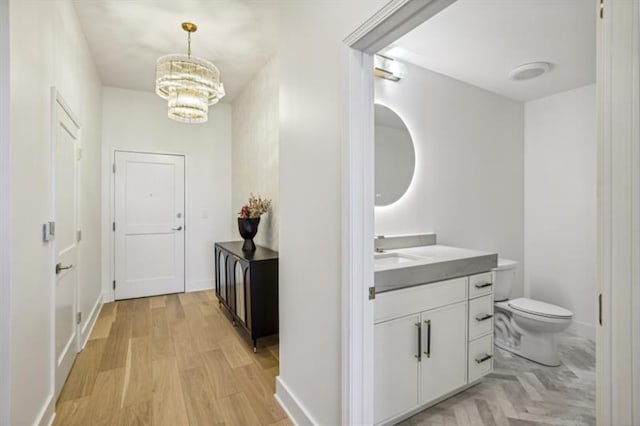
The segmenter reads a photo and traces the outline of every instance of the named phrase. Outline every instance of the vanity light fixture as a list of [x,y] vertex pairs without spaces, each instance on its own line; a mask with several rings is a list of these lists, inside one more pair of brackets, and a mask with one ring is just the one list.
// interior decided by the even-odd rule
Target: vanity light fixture
[[161,57],[157,60],[156,71],[156,93],[162,98],[168,101],[168,117],[179,122],[190,123],[205,123],[208,119],[208,107],[217,103],[225,94],[223,83],[220,80],[220,72],[214,64],[204,59],[191,56],[191,34],[197,30],[196,24],[185,22],[181,26],[188,34],[188,42],[187,55],[179,54],[172,54]]
[[521,65],[513,69],[509,74],[509,79],[516,81],[520,81],[532,79],[540,76],[545,73],[549,72],[551,69],[551,64],[547,62],[533,62]]
[[405,66],[401,63],[391,58],[382,55],[376,54],[374,57],[374,75],[377,77],[393,81],[398,81],[402,79],[405,75]]

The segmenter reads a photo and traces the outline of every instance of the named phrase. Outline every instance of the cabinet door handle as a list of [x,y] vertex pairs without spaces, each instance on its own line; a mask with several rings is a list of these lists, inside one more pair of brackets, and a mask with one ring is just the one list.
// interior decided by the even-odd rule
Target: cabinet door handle
[[483,314],[485,315],[477,316],[475,318],[477,322],[481,322],[489,319],[493,317],[493,315],[491,314]]
[[419,322],[414,324],[417,328],[418,344],[418,354],[413,356],[419,360],[417,361],[421,362],[422,352],[422,338],[421,340],[422,334],[422,324]]
[[475,362],[478,364],[480,364],[494,357],[490,354],[485,354],[485,355],[479,358],[475,358]]
[[430,358],[431,348],[431,320],[427,320],[423,322],[425,322],[427,331],[427,348],[425,352],[423,353],[428,357],[426,358]]
[[476,283],[475,286],[478,289],[480,289],[492,286],[492,284],[491,282],[488,282],[484,283]]

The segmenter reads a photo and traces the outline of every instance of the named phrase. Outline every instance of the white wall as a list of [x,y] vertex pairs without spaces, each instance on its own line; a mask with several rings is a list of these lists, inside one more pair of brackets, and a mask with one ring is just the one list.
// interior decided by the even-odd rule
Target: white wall
[[70,0],[13,0],[11,4],[10,18],[11,22],[11,165],[12,222],[11,251],[11,400],[10,424],[23,425],[49,421],[53,408],[53,331],[52,327],[54,278],[53,245],[42,242],[41,225],[53,218],[52,205],[50,158],[50,88],[54,85],[80,120],[83,151],[80,216],[83,239],[79,247],[79,278],[80,306],[85,322],[100,296],[99,260],[100,256],[100,211],[98,198],[100,177],[101,84]]
[[341,154],[346,96],[342,79],[346,64],[342,40],[385,4],[386,0],[354,0],[347,2],[283,2],[279,58],[280,68],[280,235],[279,247],[280,371],[276,392],[280,399],[295,398],[297,408],[305,411],[307,420],[319,424],[340,424],[341,402],[341,226]]
[[10,130],[9,95],[10,89],[9,66],[9,0],[0,0],[0,349],[0,391],[0,425],[9,424],[10,362],[10,351],[8,350],[10,343],[10,251],[11,247],[10,232],[10,157]]
[[[524,198],[524,133],[524,113],[523,104],[423,68],[407,64],[406,75],[399,83],[375,78],[375,101],[391,108],[403,119],[413,137],[416,154],[416,170],[414,178],[406,194],[395,204],[375,208],[376,235],[434,232],[438,234],[438,242],[442,244],[499,252],[499,256],[519,261],[521,266],[523,260]],[[514,289],[513,296],[522,295],[523,267],[518,270],[520,287]]]
[[232,106],[233,137],[232,160],[232,194],[231,215],[234,240],[239,238],[236,219],[242,205],[246,204],[250,192],[273,200],[270,213],[262,216],[258,233],[254,240],[258,244],[277,250],[279,229],[278,212],[279,203],[278,196],[279,153],[278,149],[279,135],[278,94],[279,86],[277,57],[274,57],[256,74],[235,100]]
[[532,298],[566,307],[574,313],[571,331],[593,339],[595,335],[597,275],[597,231],[596,213],[597,193],[597,126],[595,85],[590,85],[527,103],[525,108],[525,292]]
[[187,188],[185,220],[186,252],[186,291],[202,290],[214,287],[213,247],[215,242],[229,240],[232,236],[230,223],[231,201],[231,106],[220,103],[210,108],[208,122],[201,124],[183,124],[167,118],[167,103],[153,93],[106,87],[103,91],[103,227],[103,291],[110,300],[113,296],[111,272],[112,258],[111,240],[112,234],[111,222],[112,180],[112,166],[115,149],[122,150],[180,154],[186,155],[186,184]]

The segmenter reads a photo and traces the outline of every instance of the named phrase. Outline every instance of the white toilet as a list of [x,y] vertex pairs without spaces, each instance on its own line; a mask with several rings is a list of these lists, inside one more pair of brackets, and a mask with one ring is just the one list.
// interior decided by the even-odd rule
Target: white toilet
[[496,346],[533,361],[549,366],[560,366],[560,359],[556,341],[556,334],[566,329],[571,323],[573,313],[565,308],[527,298],[508,300],[514,283],[517,262],[505,259],[499,259],[497,268],[493,269],[494,277],[494,294],[495,308],[494,317]]

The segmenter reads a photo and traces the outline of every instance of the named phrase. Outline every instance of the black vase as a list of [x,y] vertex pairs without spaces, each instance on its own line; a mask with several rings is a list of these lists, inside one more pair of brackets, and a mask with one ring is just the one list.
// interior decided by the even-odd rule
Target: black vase
[[258,230],[258,226],[260,222],[260,217],[256,218],[238,218],[238,224],[239,232],[243,239],[244,239],[244,243],[242,249],[244,251],[255,251],[256,247],[253,240]]

